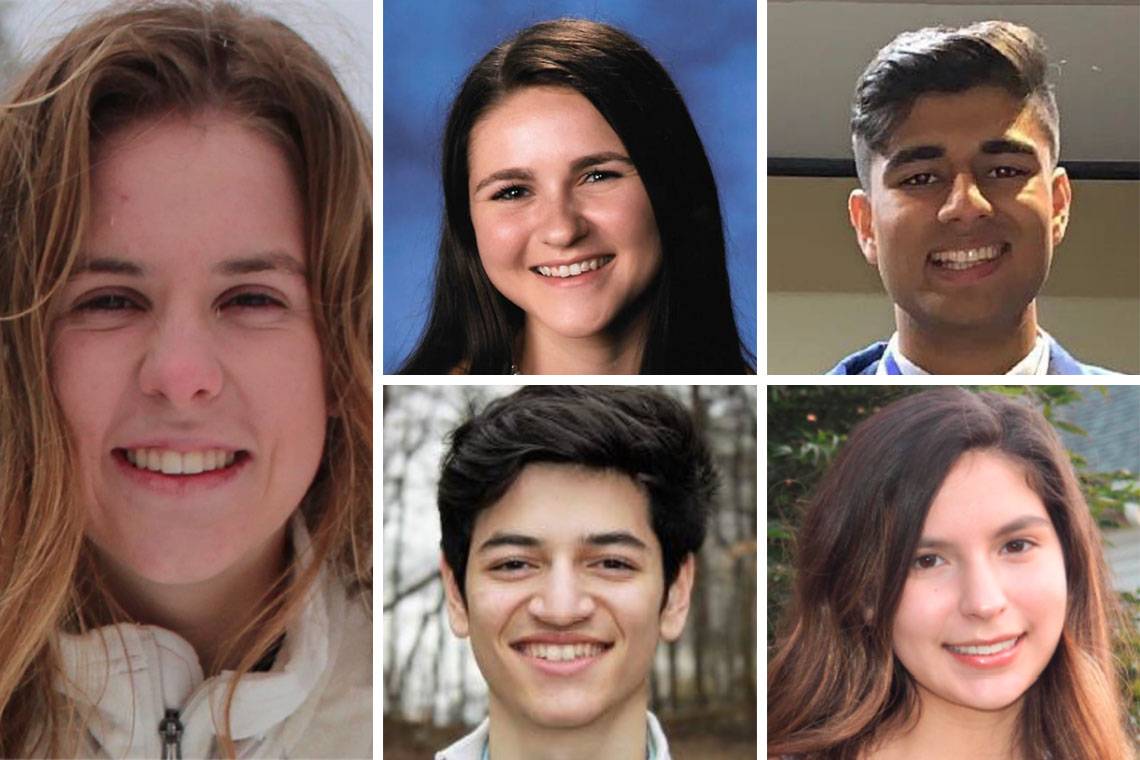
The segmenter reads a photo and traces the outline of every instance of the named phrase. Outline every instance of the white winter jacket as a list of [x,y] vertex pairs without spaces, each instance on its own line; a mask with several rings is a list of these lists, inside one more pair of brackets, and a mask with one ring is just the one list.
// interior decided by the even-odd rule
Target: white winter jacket
[[[270,670],[246,674],[239,682],[231,711],[232,734],[239,757],[308,758],[363,758],[372,756],[372,621],[361,600],[350,598],[326,567],[318,576],[300,619],[289,628]],[[56,685],[90,717],[87,722],[83,756],[121,758],[216,757],[220,749],[216,739],[225,696],[233,671],[225,671],[206,680],[193,647],[177,634],[154,626],[117,624],[79,635],[61,635],[61,651],[67,678]],[[291,533],[299,569],[307,565],[309,537],[299,513],[293,519]]]

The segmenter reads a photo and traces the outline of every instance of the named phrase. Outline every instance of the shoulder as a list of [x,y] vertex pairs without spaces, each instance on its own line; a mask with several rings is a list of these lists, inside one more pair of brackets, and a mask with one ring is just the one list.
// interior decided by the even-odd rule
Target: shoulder
[[473,731],[446,748],[436,753],[435,760],[481,760],[483,748],[489,735],[489,719],[485,719]]
[[887,341],[877,341],[867,347],[851,354],[840,361],[836,366],[825,374],[831,375],[849,375],[874,374],[887,346]]
[[1097,366],[1082,363],[1074,357],[1051,336],[1049,336],[1049,355],[1048,374],[1053,375],[1115,375],[1120,373]]

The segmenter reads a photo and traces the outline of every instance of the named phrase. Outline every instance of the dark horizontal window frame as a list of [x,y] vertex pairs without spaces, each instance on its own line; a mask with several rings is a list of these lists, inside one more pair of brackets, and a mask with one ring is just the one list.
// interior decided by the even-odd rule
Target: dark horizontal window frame
[[[768,158],[768,176],[793,177],[835,177],[854,178],[856,174],[854,161],[850,159],[793,158]],[[1140,180],[1140,161],[1062,161],[1061,165],[1065,167],[1071,179],[1078,180]]]

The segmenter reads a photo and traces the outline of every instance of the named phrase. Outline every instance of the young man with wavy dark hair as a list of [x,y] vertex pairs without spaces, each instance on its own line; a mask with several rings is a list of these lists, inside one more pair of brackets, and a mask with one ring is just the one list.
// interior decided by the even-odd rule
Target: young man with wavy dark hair
[[658,640],[674,641],[683,633],[694,577],[695,554],[704,538],[709,507],[717,480],[708,450],[685,407],[660,391],[633,387],[531,386],[492,403],[453,432],[437,490],[442,532],[442,569],[452,630],[469,641],[489,690],[489,717],[471,734],[436,755],[437,760],[503,760],[555,756],[562,757],[667,760],[668,745],[655,717],[648,710],[650,673]]
[[1035,300],[1048,275],[1055,247],[1061,243],[1068,224],[1072,191],[1065,169],[1058,166],[1060,126],[1055,97],[1046,77],[1048,64],[1042,40],[1031,29],[1006,22],[988,20],[958,29],[936,27],[903,33],[878,52],[857,83],[853,105],[852,140],[861,188],[850,193],[849,216],[865,259],[876,268],[893,303],[897,330],[893,335],[843,359],[829,374],[1104,374],[1106,370],[1078,362],[1038,325]]

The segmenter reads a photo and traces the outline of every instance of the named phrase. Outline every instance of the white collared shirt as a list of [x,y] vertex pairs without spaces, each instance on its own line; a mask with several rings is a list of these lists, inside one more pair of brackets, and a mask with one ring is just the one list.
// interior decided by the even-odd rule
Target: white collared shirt
[[[445,749],[436,753],[435,760],[482,760],[489,737],[489,718],[483,720],[476,729]],[[671,760],[667,741],[658,720],[651,712],[647,712],[647,730],[648,734],[647,751],[654,760]]]
[[[1051,340],[1048,334],[1038,327],[1034,345],[1029,353],[1004,374],[1015,376],[1043,376],[1048,374],[1050,354],[1049,347]],[[907,358],[901,351],[899,344],[899,335],[897,331],[892,334],[887,347],[876,369],[876,375],[888,375],[886,358],[892,355],[901,373],[905,375],[926,375],[930,374]]]

